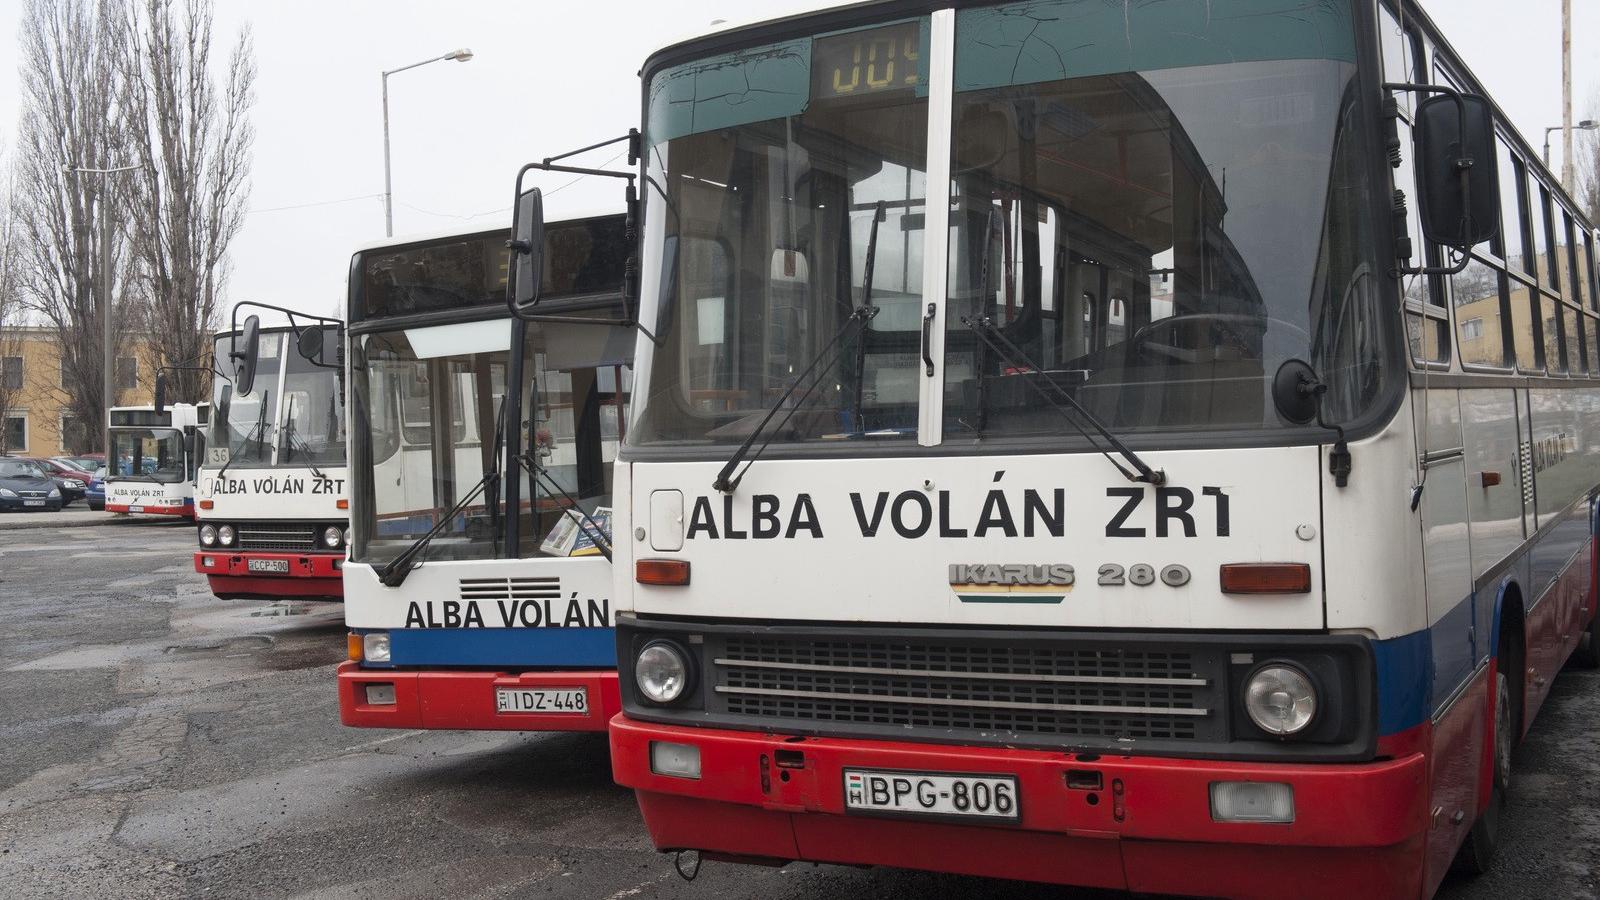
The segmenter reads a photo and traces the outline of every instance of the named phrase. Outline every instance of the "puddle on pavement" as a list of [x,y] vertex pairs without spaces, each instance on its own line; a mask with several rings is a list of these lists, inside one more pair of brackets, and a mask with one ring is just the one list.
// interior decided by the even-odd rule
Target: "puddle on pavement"
[[310,603],[298,602],[275,601],[264,607],[258,608],[249,612],[249,617],[283,617],[305,615],[313,611],[313,607]]
[[274,641],[271,637],[264,635],[244,635],[221,641],[187,645],[174,645],[165,647],[163,653],[171,655],[209,654],[219,654],[225,656],[246,654],[269,648],[273,645]]

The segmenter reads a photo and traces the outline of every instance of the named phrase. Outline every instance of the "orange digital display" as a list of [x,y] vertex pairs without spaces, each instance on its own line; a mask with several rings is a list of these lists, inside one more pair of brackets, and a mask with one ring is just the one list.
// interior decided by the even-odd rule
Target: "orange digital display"
[[911,91],[918,84],[920,76],[920,23],[911,21],[814,39],[812,58],[812,98],[818,100],[838,100]]

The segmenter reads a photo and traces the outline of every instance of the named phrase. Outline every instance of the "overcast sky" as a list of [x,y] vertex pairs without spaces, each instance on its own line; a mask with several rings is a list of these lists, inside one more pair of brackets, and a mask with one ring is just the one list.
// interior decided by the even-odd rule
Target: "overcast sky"
[[[230,300],[251,299],[312,311],[341,314],[349,256],[356,246],[383,239],[383,186],[380,72],[466,46],[477,55],[467,63],[442,61],[389,78],[396,235],[506,224],[514,175],[520,164],[620,134],[637,124],[640,100],[637,71],[648,52],[724,18],[738,22],[836,4],[827,0],[594,0],[580,3],[375,0],[275,0],[265,3],[219,0],[218,39],[224,46],[247,20],[253,29],[258,72],[251,215],[234,245]],[[1560,0],[1422,0],[1457,49],[1536,149],[1545,126],[1560,124]],[[1589,117],[1600,82],[1600,1],[1575,0],[1574,118]],[[549,218],[616,205],[621,191],[611,180],[585,179],[565,188],[568,176],[544,175]],[[0,67],[0,146],[11,146],[19,103],[17,71]],[[20,0],[0,0],[0,23],[20,21]],[[591,158],[596,165],[612,157],[609,149]]]

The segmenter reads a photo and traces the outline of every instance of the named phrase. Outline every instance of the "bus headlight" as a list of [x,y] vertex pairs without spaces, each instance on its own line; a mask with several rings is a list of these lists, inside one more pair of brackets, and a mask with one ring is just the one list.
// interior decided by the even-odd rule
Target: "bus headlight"
[[389,632],[373,632],[362,635],[363,653],[365,661],[373,663],[387,663],[391,661],[391,648]]
[[218,538],[217,530],[212,524],[203,524],[199,530],[199,540],[202,546],[207,547],[211,547],[215,545]]
[[233,526],[227,524],[217,527],[217,537],[219,544],[226,547],[234,544],[236,540],[236,532]]
[[344,543],[343,530],[337,526],[328,526],[322,530],[321,536],[322,542],[327,549],[334,550],[340,549]]
[[682,697],[688,684],[689,670],[685,653],[675,644],[661,639],[649,643],[640,651],[635,664],[635,678],[637,686],[647,699],[658,704],[669,704]]
[[1250,676],[1245,688],[1244,706],[1253,723],[1267,733],[1278,736],[1291,736],[1306,729],[1316,716],[1318,701],[1315,688],[1310,678],[1299,668],[1283,663],[1268,663]]

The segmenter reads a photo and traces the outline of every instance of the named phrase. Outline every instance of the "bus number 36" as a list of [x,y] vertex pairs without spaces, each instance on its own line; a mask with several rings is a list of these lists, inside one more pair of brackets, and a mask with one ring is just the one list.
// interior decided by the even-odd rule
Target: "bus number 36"
[[[1149,586],[1157,581],[1157,571],[1152,565],[1140,563],[1125,567],[1118,564],[1104,564],[1098,568],[1098,584],[1104,586],[1121,586],[1127,584],[1138,586]],[[1179,587],[1188,583],[1191,577],[1190,572],[1184,565],[1172,564],[1160,569],[1159,580],[1168,587]]]

